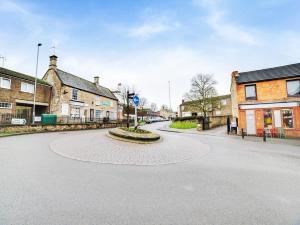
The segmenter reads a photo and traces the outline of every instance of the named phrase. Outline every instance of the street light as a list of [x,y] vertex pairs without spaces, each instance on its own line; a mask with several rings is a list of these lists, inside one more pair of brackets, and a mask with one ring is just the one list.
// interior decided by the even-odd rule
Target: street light
[[35,122],[35,115],[36,101],[36,97],[37,81],[37,75],[38,69],[39,53],[39,49],[41,45],[42,47],[42,44],[40,43],[38,43],[37,48],[37,57],[36,64],[35,79],[34,94],[33,109],[32,120],[32,124],[36,123]]

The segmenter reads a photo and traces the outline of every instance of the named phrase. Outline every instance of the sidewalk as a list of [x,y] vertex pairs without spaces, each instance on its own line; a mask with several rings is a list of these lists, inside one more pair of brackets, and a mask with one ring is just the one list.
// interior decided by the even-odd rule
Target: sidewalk
[[[189,129],[183,130],[185,129],[179,129],[169,128],[169,124],[167,124],[157,130],[168,132],[181,133],[187,134],[202,135],[207,135],[212,136],[229,138],[238,140],[239,139],[242,141],[259,142],[263,142],[263,138],[262,137],[250,136],[245,136],[243,140],[241,136],[237,135],[230,134],[229,136],[227,133],[226,126],[217,127],[213,129],[203,131],[199,131],[195,129]],[[300,139],[289,139],[269,138],[267,136],[266,143],[277,144],[289,145],[296,146],[300,146]]]

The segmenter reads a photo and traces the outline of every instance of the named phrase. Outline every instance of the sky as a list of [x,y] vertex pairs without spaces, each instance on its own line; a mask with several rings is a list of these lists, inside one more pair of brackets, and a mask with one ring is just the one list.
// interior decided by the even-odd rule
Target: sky
[[0,40],[0,55],[6,58],[4,67],[31,75],[35,74],[37,43],[42,42],[40,51],[38,77],[42,77],[48,68],[50,55],[54,53],[58,56],[58,68],[92,81],[94,76],[100,76],[100,84],[115,90],[119,83],[134,86],[139,91],[140,95],[147,98],[149,103],[154,102],[159,106],[163,104],[169,105],[168,86],[168,80],[171,85],[171,103],[173,110],[177,110],[178,106],[181,102],[184,94],[189,91],[191,78],[199,73],[212,74],[217,81],[217,88],[218,94],[228,94],[230,90],[230,75],[232,71],[237,70],[241,72],[300,62],[300,0],[254,0],[250,1],[234,0],[119,0],[80,1],[39,0],[0,0],[0,19],[1,23]]

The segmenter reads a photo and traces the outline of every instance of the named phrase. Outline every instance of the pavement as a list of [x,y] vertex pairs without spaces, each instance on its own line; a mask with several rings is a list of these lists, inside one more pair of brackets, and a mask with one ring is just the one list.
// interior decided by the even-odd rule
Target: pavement
[[[163,138],[163,142],[150,145],[141,145],[119,142],[103,137],[107,130],[98,130],[35,134],[29,135],[6,137],[0,139],[0,224],[11,225],[59,224],[92,225],[98,224],[163,225],[249,225],[296,225],[300,223],[300,147],[295,145],[244,140],[240,138],[212,133],[199,135],[161,131],[157,129],[167,124],[157,123],[144,127],[159,133]],[[153,163],[153,165],[134,165],[134,160],[146,161],[148,152],[162,161],[161,155],[153,151],[164,151],[167,162],[173,151],[179,154],[181,159],[167,164]],[[75,159],[67,155],[57,154],[53,149],[54,143],[60,143],[55,146],[68,152],[77,147],[77,151],[88,151],[89,158],[94,156],[100,160],[94,162]],[[102,163],[102,156],[95,149],[108,153],[118,151],[112,155],[122,160],[122,150],[124,150],[123,156],[132,150],[132,161],[128,158],[120,164]],[[137,158],[138,149],[147,153],[141,158]]]

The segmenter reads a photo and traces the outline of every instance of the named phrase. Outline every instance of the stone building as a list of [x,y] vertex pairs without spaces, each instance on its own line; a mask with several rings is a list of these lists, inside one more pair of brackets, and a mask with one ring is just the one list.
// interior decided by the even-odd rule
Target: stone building
[[50,63],[49,68],[43,78],[43,80],[53,85],[51,102],[50,113],[56,114],[60,117],[83,118],[86,120],[91,121],[100,120],[104,118],[109,118],[113,120],[117,119],[118,109],[118,101],[115,95],[107,88],[99,85],[99,77],[94,77],[94,83],[67,72],[61,70],[57,68],[57,56],[53,55],[50,58]]
[[233,117],[237,118],[239,130],[244,129],[248,134],[253,135],[257,134],[263,129],[282,128],[287,136],[296,137],[300,137],[300,63],[289,65],[252,71],[239,73],[238,71],[234,71],[231,76],[231,92]]
[[[210,107],[210,109],[208,113],[208,116],[231,116],[232,114],[231,109],[232,111],[231,99],[231,95],[224,95],[220,96],[214,97],[214,105]],[[179,109],[179,117],[202,116],[199,107],[197,105],[199,101],[188,101],[182,100],[182,104],[180,104]]]
[[[32,116],[33,107],[34,99],[34,93],[35,77],[31,76],[4,68],[0,68],[0,114],[14,114],[14,116],[18,116],[20,118],[25,118],[31,120]],[[37,78],[37,86],[35,108],[35,115],[39,116],[43,113],[49,113],[49,109],[51,94],[51,85],[45,81]]]

